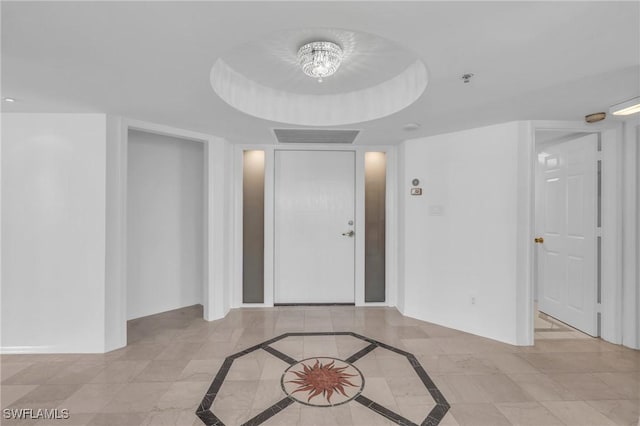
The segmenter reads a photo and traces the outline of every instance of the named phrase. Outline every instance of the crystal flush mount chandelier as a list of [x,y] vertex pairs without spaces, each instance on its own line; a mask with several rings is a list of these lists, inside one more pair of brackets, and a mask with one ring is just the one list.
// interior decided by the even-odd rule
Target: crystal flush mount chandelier
[[340,46],[332,42],[324,41],[317,41],[303,45],[299,50],[297,55],[298,61],[304,73],[309,76],[318,80],[318,82],[322,82],[324,78],[333,75],[339,67],[343,58],[343,52]]

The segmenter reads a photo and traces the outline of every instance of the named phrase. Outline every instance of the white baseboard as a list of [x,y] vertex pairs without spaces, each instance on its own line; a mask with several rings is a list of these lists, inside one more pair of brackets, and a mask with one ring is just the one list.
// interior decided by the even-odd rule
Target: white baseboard
[[55,345],[51,346],[45,345],[40,346],[4,346],[0,347],[0,354],[6,355],[9,354],[62,354],[69,353],[67,354],[88,353],[105,353],[104,348],[98,349],[72,345],[64,346],[66,345]]

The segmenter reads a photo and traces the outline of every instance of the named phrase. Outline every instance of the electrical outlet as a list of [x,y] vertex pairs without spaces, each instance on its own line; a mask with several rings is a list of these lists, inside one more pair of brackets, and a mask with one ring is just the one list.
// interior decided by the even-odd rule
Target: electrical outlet
[[476,304],[476,297],[474,296],[472,296],[470,300],[471,304],[474,305]]

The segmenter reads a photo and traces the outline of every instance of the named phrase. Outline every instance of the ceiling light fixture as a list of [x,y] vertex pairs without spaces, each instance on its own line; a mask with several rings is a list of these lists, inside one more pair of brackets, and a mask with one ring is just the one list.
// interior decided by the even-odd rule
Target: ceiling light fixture
[[610,107],[610,113],[614,115],[629,115],[640,112],[640,97],[635,97],[624,102],[614,105]]
[[309,76],[318,80],[318,82],[322,82],[324,78],[333,75],[339,67],[343,58],[343,52],[341,47],[333,42],[325,41],[316,41],[304,45],[298,50],[297,59],[304,73]]
[[16,101],[14,98],[6,97],[5,97],[2,99],[6,102],[12,103]]
[[586,115],[584,120],[588,123],[593,123],[601,121],[605,119],[606,117],[606,113],[604,112],[597,112],[599,113],[594,113]]

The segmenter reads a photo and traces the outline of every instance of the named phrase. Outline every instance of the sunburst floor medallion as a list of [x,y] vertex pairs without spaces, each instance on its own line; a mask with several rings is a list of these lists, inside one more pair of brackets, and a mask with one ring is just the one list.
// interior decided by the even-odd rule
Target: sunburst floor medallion
[[[357,333],[346,332],[293,332],[280,335],[226,357],[196,411],[205,426],[256,426],[273,421],[287,422],[296,417],[301,421],[305,413],[317,413],[317,406],[326,413],[328,425],[339,410],[362,407],[374,413],[373,425],[378,420],[405,426],[437,426],[450,408],[448,402],[413,354]],[[415,402],[409,408],[389,406],[377,401],[376,382],[383,383],[388,379],[397,382],[400,377],[407,379],[408,386],[413,389],[411,399]],[[387,371],[387,366],[401,372],[398,377],[391,371]],[[372,362],[380,367],[380,371],[372,367]],[[399,392],[406,392],[404,384]],[[376,375],[369,380],[367,374]]]
[[303,360],[289,367],[282,376],[281,382],[284,392],[293,399],[302,404],[321,407],[334,406],[346,403],[355,398],[361,393],[364,386],[364,379],[361,372],[353,365],[338,359],[326,357],[316,357]]

